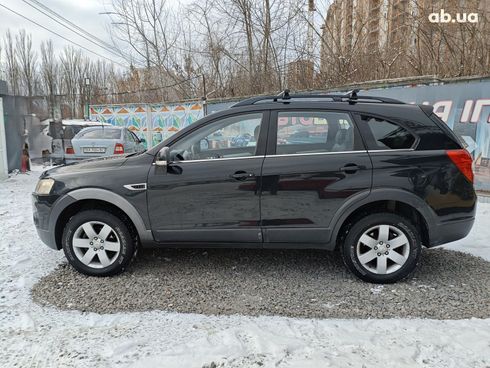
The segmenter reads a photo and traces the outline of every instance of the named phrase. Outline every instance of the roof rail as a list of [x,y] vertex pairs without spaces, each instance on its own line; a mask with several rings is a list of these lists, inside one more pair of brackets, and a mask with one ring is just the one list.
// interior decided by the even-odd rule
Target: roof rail
[[252,105],[258,102],[270,100],[274,102],[290,103],[292,99],[330,99],[334,102],[347,102],[350,104],[354,104],[358,102],[375,102],[393,104],[404,104],[404,102],[391,98],[371,96],[358,96],[359,89],[355,89],[344,94],[290,94],[290,90],[286,89],[278,95],[266,95],[249,98],[238,102],[230,107],[238,107]]

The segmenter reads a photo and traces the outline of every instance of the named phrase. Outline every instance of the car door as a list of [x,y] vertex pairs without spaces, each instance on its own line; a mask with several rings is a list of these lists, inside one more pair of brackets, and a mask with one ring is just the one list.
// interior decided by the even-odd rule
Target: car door
[[349,113],[336,111],[285,110],[272,112],[267,151],[262,172],[261,213],[261,222],[264,235],[264,247],[274,247],[275,243],[327,243],[330,237],[334,216],[349,199],[356,197],[360,199],[368,195],[371,187],[372,164],[352,118]]
[[169,146],[171,161],[163,171],[161,167],[155,166],[151,169],[148,180],[148,206],[152,229],[155,239],[161,242],[186,242],[247,243],[261,246],[262,238],[260,227],[260,173],[264,158],[268,123],[268,112],[254,112],[226,116],[210,122],[180,138]]

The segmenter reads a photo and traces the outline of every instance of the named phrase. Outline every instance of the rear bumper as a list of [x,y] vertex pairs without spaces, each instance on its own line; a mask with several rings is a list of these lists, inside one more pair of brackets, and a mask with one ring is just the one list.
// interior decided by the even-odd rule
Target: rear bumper
[[73,163],[80,162],[84,160],[96,158],[104,156],[105,155],[95,156],[79,156],[67,154],[66,156],[65,154],[65,163],[68,164]]
[[435,226],[431,229],[430,236],[431,238],[428,247],[432,247],[440,245],[461,239],[467,236],[471,230],[473,226],[475,219],[474,217],[471,217],[460,220],[439,224]]

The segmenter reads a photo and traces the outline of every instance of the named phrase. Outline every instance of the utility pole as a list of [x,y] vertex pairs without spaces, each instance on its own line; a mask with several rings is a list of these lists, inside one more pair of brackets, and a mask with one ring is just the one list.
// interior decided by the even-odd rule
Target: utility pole
[[87,96],[86,107],[86,113],[85,118],[86,120],[90,120],[90,103],[91,95],[90,91],[91,83],[90,78],[86,77],[85,80],[85,84]]
[[205,117],[207,114],[207,96],[206,83],[206,79],[204,74],[202,75],[203,83],[203,95],[202,99],[203,103],[203,111]]

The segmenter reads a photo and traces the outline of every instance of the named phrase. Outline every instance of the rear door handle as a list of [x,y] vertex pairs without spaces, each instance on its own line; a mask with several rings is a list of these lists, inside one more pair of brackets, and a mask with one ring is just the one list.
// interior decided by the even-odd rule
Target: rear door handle
[[355,173],[356,171],[364,169],[364,167],[363,166],[359,166],[355,164],[346,164],[345,166],[340,168],[341,173],[342,172],[351,173]]
[[230,174],[231,178],[238,180],[245,180],[248,178],[252,178],[256,176],[254,175],[256,174],[243,171],[238,171],[231,175]]

